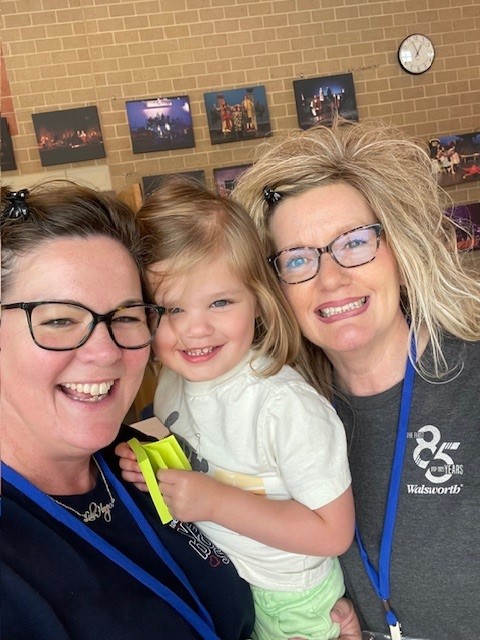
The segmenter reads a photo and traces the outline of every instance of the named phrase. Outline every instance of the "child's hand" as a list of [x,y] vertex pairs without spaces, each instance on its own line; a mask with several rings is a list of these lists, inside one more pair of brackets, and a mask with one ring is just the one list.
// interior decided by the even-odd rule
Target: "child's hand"
[[157,477],[159,481],[159,488],[172,516],[176,519],[185,522],[213,520],[213,506],[218,499],[223,486],[217,481],[202,473],[191,471],[168,469],[162,469],[157,472]]
[[137,462],[135,454],[127,443],[125,442],[116,445],[115,452],[119,457],[119,465],[122,470],[121,474],[124,481],[133,483],[136,487],[142,491],[147,492],[148,490],[146,483],[145,483],[143,475]]
[[351,602],[345,598],[340,598],[335,604],[331,612],[331,617],[334,622],[340,623],[340,636],[337,640],[361,640],[362,637],[359,622]]

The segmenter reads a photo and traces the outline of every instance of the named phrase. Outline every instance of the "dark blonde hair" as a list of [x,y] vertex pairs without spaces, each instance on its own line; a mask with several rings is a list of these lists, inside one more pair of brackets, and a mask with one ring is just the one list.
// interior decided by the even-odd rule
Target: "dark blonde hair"
[[[255,371],[260,375],[269,376],[278,372],[282,366],[294,360],[300,343],[300,334],[298,326],[275,277],[269,268],[264,250],[253,222],[241,206],[230,199],[218,196],[200,184],[176,178],[162,183],[161,188],[147,197],[137,214],[144,237],[148,239],[148,249],[147,268],[155,265],[155,270],[150,272],[158,280],[154,285],[155,290],[190,272],[200,263],[220,256],[225,258],[229,268],[253,294],[257,302],[259,311],[252,347],[255,353],[255,359],[261,356],[269,356],[268,365]],[[165,271],[159,270],[156,263],[168,261]]]
[[[94,236],[103,236],[116,240],[130,253],[139,271],[144,295],[147,295],[146,284],[143,268],[145,243],[132,210],[124,203],[117,198],[67,180],[55,180],[36,185],[30,189],[25,199],[28,214],[26,218],[8,218],[3,212],[0,218],[2,238],[2,295],[11,288],[15,274],[18,259],[37,249],[42,243],[61,238],[86,238]],[[4,212],[10,203],[8,197],[10,190],[7,186],[1,188],[1,211]]]
[[[446,332],[468,341],[480,340],[480,282],[465,271],[459,258],[454,224],[444,213],[447,201],[446,193],[438,186],[428,153],[416,141],[409,139],[398,129],[385,123],[368,121],[354,123],[338,120],[330,127],[316,126],[302,132],[291,132],[282,138],[274,139],[262,146],[257,162],[240,177],[232,196],[248,210],[256,224],[266,251],[272,254],[276,249],[268,223],[275,210],[264,200],[263,193],[266,186],[282,194],[282,202],[313,188],[338,183],[350,185],[361,193],[383,226],[387,243],[398,265],[401,281],[401,299],[404,310],[411,320],[411,331],[417,335],[421,327],[427,328],[433,352],[433,371],[428,372],[418,363],[419,370],[430,377],[441,378],[449,371],[442,352],[442,333]],[[302,354],[296,365],[311,383],[326,392],[330,389],[331,367],[321,348],[304,339]]]

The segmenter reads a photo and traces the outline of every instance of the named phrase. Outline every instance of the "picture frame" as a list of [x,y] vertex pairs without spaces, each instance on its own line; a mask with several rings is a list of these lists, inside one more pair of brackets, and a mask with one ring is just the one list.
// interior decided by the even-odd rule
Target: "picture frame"
[[480,179],[480,130],[475,132],[447,135],[441,135],[428,141],[432,167],[437,177],[438,184],[443,187],[469,182]]
[[248,86],[240,88],[220,90],[203,93],[211,143],[216,144],[249,140],[271,136],[272,132],[270,122],[265,86]]
[[221,196],[225,197],[229,197],[238,179],[246,170],[252,166],[251,162],[250,164],[245,164],[228,167],[213,168],[213,175],[216,192]]
[[175,177],[179,177],[181,179],[191,180],[205,185],[206,183],[205,171],[203,169],[199,170],[194,170],[183,172],[142,176],[142,188],[144,197],[146,197],[162,186],[162,183]]
[[465,204],[457,204],[447,209],[445,214],[452,218],[459,226],[457,228],[457,244],[459,251],[463,251],[480,250],[480,202]]
[[97,106],[89,106],[58,111],[47,112],[32,114],[33,123],[42,166],[50,166],[60,164],[73,163],[102,158],[106,157],[98,114]]
[[358,121],[358,111],[356,101],[353,73],[345,73],[320,77],[294,80],[293,85],[298,122],[300,129],[305,130],[315,125],[320,124],[331,127],[334,119],[338,116],[351,121]]
[[1,171],[12,171],[17,169],[14,153],[8,122],[6,118],[2,116],[1,119],[1,129],[0,133],[1,137],[1,152],[0,165]]
[[156,152],[195,147],[195,142],[190,102],[188,95],[160,97],[126,101],[126,111],[132,146],[133,154]]

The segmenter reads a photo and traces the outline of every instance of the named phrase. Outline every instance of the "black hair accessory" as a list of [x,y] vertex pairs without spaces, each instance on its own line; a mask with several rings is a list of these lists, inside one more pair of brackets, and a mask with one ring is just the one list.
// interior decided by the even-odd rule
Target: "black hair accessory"
[[263,197],[267,202],[269,206],[274,206],[283,198],[283,194],[269,187],[265,187],[263,191]]
[[7,202],[1,214],[2,218],[12,219],[16,220],[21,219],[26,220],[29,218],[30,214],[26,199],[29,193],[29,189],[23,189],[19,191],[10,191],[6,193],[5,198]]

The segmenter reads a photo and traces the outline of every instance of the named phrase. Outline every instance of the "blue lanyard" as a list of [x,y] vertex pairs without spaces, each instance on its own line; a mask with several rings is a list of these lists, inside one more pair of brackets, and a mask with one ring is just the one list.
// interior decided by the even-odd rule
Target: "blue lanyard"
[[396,516],[400,490],[400,483],[405,453],[415,371],[412,362],[416,361],[416,347],[414,338],[412,336],[411,345],[411,358],[407,358],[406,370],[402,388],[401,404],[392,466],[379,554],[378,571],[374,567],[363,544],[358,526],[356,526],[355,536],[360,552],[361,558],[368,576],[377,595],[382,600],[385,610],[385,617],[393,637],[401,637],[401,628],[400,623],[390,605],[390,566]]
[[55,502],[46,494],[41,491],[6,464],[2,464],[2,473],[5,480],[43,509],[51,516],[66,526],[122,568],[168,603],[206,640],[219,640],[214,630],[214,626],[209,614],[201,603],[184,573],[161,542],[141,511],[121,483],[113,474],[101,456],[97,453],[96,458],[105,476],[115,489],[119,497],[130,513],[150,545],[156,553],[180,581],[192,596],[199,608],[201,616],[188,606],[181,598],[146,571],[93,531],[88,526]]

